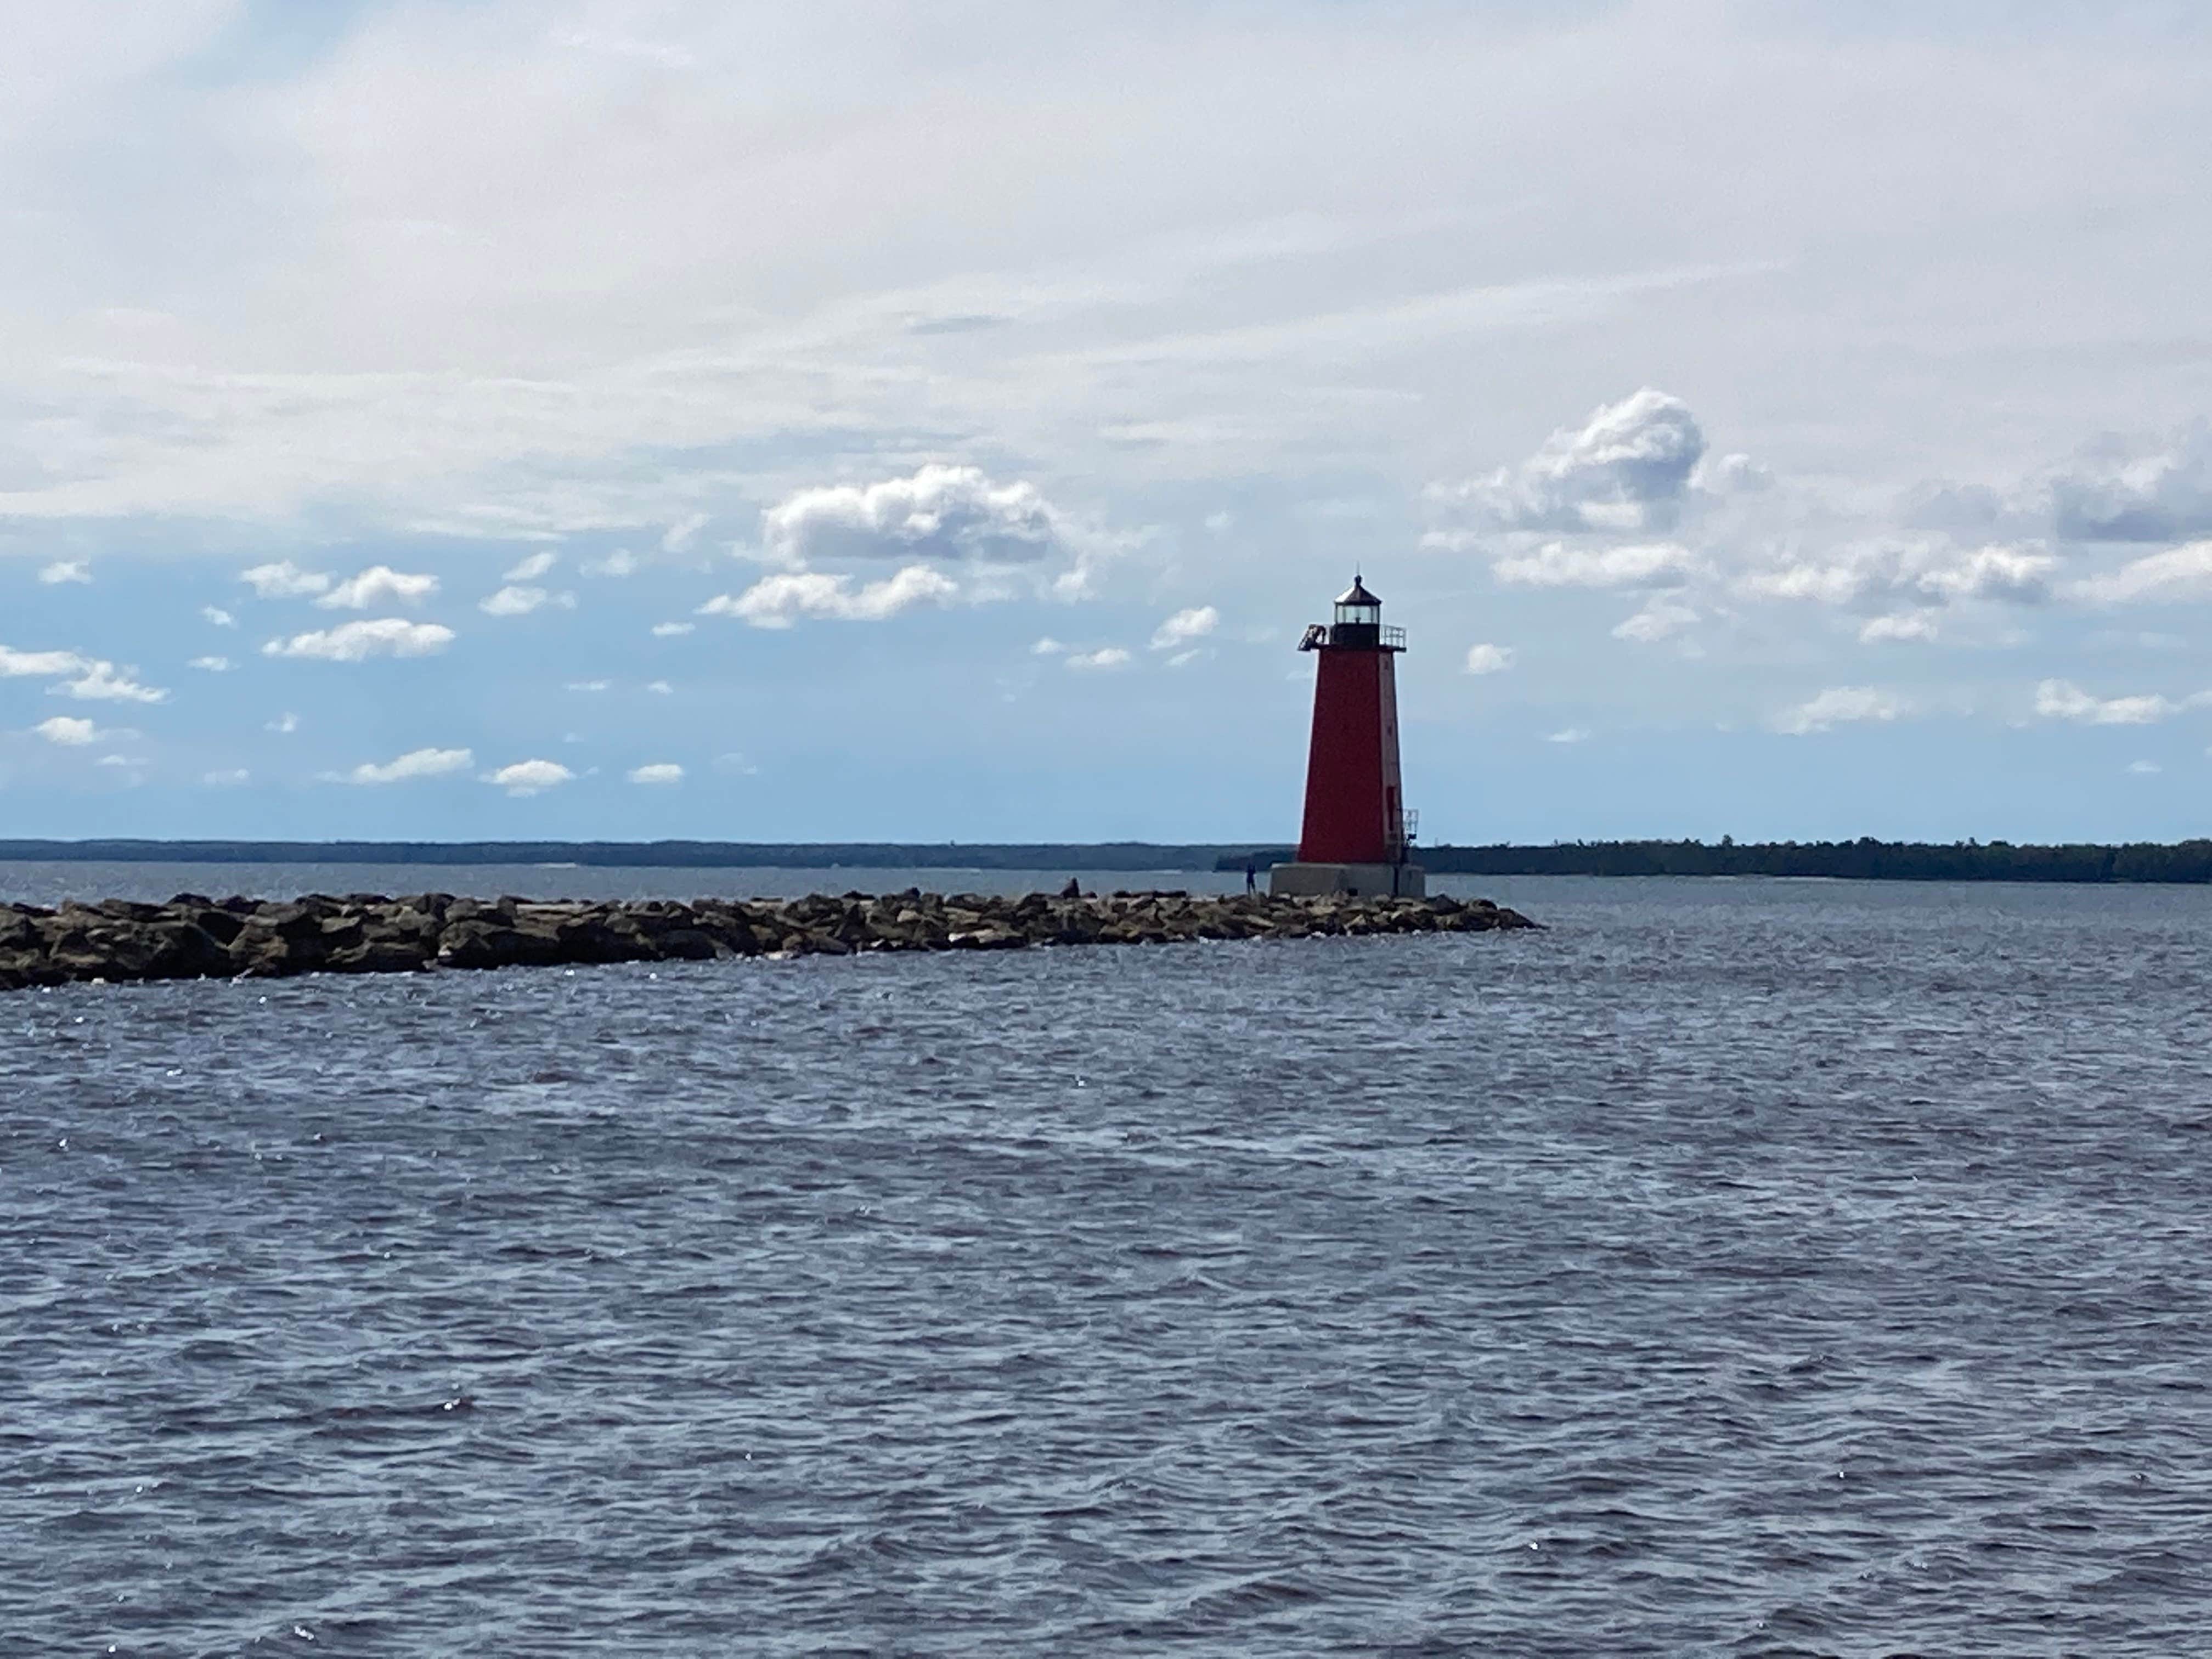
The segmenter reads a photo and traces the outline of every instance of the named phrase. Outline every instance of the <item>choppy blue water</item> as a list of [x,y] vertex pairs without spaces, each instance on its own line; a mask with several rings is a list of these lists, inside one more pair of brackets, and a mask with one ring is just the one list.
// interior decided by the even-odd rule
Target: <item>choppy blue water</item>
[[[52,991],[0,999],[0,1649],[36,1654],[1264,1653],[2168,1655],[2204,1650],[2212,1626],[2212,1086],[2206,891],[1521,879],[1482,885],[1553,925],[1547,933]],[[155,872],[141,891],[206,886],[205,872]],[[707,890],[690,872],[645,872],[660,892]],[[430,884],[289,875],[285,887]]]

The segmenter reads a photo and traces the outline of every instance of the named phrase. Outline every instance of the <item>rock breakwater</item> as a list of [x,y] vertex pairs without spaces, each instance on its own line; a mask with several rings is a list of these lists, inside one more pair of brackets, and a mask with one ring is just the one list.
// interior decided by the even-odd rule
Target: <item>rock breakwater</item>
[[896,951],[1000,950],[1053,945],[1135,945],[1336,935],[1483,932],[1535,927],[1523,915],[1486,901],[1192,896],[1180,891],[1053,896],[941,896],[911,890],[890,895],[814,896],[786,901],[538,902],[510,897],[486,900],[431,893],[406,896],[313,895],[284,902],[183,894],[163,904],[115,900],[49,908],[0,904],[0,990],[75,982],[408,971]]

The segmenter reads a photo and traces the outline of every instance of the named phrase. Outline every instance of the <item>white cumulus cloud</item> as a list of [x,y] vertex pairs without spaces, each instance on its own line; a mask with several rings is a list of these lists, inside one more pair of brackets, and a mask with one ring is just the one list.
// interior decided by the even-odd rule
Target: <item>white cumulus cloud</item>
[[654,625],[651,630],[654,637],[679,637],[694,632],[696,624],[684,622],[665,622]]
[[1116,647],[1105,647],[1088,652],[1072,653],[1066,658],[1066,666],[1071,670],[1080,672],[1095,672],[1112,670],[1127,666],[1133,659],[1129,650]]
[[957,584],[925,564],[904,567],[892,576],[853,589],[850,577],[820,572],[782,572],[766,576],[740,594],[717,596],[699,608],[700,615],[735,617],[757,628],[786,629],[802,617],[852,621],[882,621],[921,604],[945,602],[957,595]]
[[235,665],[228,658],[219,655],[206,655],[191,659],[186,665],[195,670],[210,672],[229,672]]
[[1455,485],[1431,486],[1431,500],[1467,509],[1487,526],[1500,530],[1567,532],[1662,530],[1673,523],[1706,444],[1691,410],[1678,399],[1648,386],[1617,403],[1599,407],[1579,428],[1557,429],[1534,456],[1521,465]]
[[2051,556],[2038,550],[1993,545],[1962,550],[1929,561],[1911,577],[1921,592],[1956,600],[1995,600],[2019,604],[2039,604],[2050,596],[2049,577],[2057,561]]
[[474,764],[474,756],[471,749],[425,747],[408,752],[384,763],[364,763],[342,776],[342,781],[361,786],[382,786],[448,775],[465,770]]
[[1910,703],[1897,695],[1878,688],[1845,686],[1826,689],[1809,700],[1781,711],[1771,721],[1773,729],[1784,733],[1800,735],[1825,731],[1838,724],[1869,721],[1893,721],[1909,712]]
[[201,610],[202,617],[213,625],[228,628],[236,626],[236,619],[230,611],[211,605],[204,605]]
[[332,579],[325,574],[305,571],[287,560],[258,566],[241,572],[239,579],[251,586],[258,596],[265,599],[296,598],[322,593],[331,586]]
[[66,651],[21,651],[0,645],[0,678],[43,678],[58,680],[49,692],[85,701],[125,701],[154,704],[167,701],[169,691],[141,684],[133,677],[136,670],[118,668],[113,663]]
[[201,781],[204,786],[221,787],[242,786],[250,781],[251,774],[246,768],[214,770],[203,774]]
[[575,775],[568,768],[557,763],[542,759],[532,759],[507,765],[485,775],[481,781],[505,789],[511,796],[524,797],[533,795],[572,781]]
[[51,688],[52,692],[79,700],[131,702],[152,704],[166,702],[170,695],[167,690],[145,686],[132,678],[135,670],[118,669],[110,662],[96,659],[86,665],[84,673]]
[[539,551],[528,556],[504,572],[501,578],[502,581],[508,584],[534,582],[550,573],[558,564],[558,556],[550,551]]
[[625,549],[619,549],[600,558],[585,561],[580,568],[586,576],[605,578],[626,578],[635,574],[640,567],[640,562],[635,554]]
[[66,746],[84,746],[105,739],[113,734],[100,731],[92,720],[76,717],[56,716],[39,723],[33,730],[51,743]]
[[997,483],[975,467],[928,464],[911,476],[866,485],[839,484],[799,490],[765,512],[763,521],[764,544],[770,557],[797,568],[829,559],[866,557],[971,559],[994,563],[1024,562],[1046,556],[1067,544],[1067,529],[1057,511],[1029,483]]
[[433,574],[402,573],[380,564],[364,570],[323,594],[315,602],[319,608],[362,610],[389,603],[416,604],[437,593],[441,583]]
[[74,583],[89,583],[92,580],[88,562],[82,561],[58,561],[40,568],[37,578],[42,584],[55,585]]
[[681,782],[685,775],[684,769],[680,764],[671,763],[657,763],[641,765],[628,773],[629,781],[634,784],[652,785],[669,785]]
[[279,657],[356,663],[374,656],[416,657],[441,652],[456,638],[453,630],[440,624],[412,622],[397,617],[349,622],[331,629],[309,632],[268,641],[263,647],[264,654]]
[[1516,654],[1512,648],[1486,642],[1474,644],[1468,648],[1464,660],[1464,672],[1470,675],[1483,676],[1504,672],[1511,666]]
[[1220,623],[1218,610],[1211,605],[1184,609],[1166,618],[1152,635],[1151,648],[1156,651],[1179,649],[1214,632]]
[[0,678],[52,678],[83,672],[92,665],[88,660],[72,651],[22,651],[0,645]]
[[2052,478],[2049,486],[2052,521],[2059,535],[2073,541],[2136,543],[2177,541],[2212,534],[2212,424],[2200,419],[2175,434],[2164,447],[2147,453],[2115,452]]

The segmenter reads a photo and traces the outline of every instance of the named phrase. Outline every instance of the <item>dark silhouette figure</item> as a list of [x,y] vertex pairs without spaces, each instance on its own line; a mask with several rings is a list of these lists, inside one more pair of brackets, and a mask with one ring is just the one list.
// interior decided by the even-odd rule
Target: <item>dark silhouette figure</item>
[[1246,891],[1249,896],[1256,894],[1256,860],[1248,858],[1245,871]]
[[1074,899],[1081,897],[1082,894],[1079,881],[1077,878],[1072,877],[1059,895],[1064,899]]

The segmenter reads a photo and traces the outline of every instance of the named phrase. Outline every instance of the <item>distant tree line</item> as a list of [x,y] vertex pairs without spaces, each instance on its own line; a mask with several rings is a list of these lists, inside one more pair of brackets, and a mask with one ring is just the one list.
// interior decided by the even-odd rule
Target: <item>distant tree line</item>
[[[1886,880],[2192,883],[2212,882],[2212,840],[2195,839],[2174,844],[2151,843],[2044,845],[1973,841],[1948,844],[1884,842],[1869,837],[1842,842],[1736,842],[1726,836],[1718,844],[1689,841],[1578,842],[1540,845],[1438,846],[1419,848],[1417,860],[1431,872],[1493,875],[1712,876],[1812,877]],[[1262,866],[1295,856],[1287,847],[1243,850],[1222,860],[1217,869],[1242,870],[1249,858]]]
[[[1146,843],[921,843],[218,842],[0,840],[0,861],[100,861],[192,864],[567,865],[606,867],[950,868],[1089,872],[1261,870],[1296,857],[1289,846]],[[1739,843],[1725,836],[1719,843],[1656,840],[1421,848],[1418,860],[1432,872],[1490,875],[1769,876],[1905,880],[2212,883],[2212,839],[2161,843],[2032,845],[2000,842],[1939,844],[1875,841]]]

